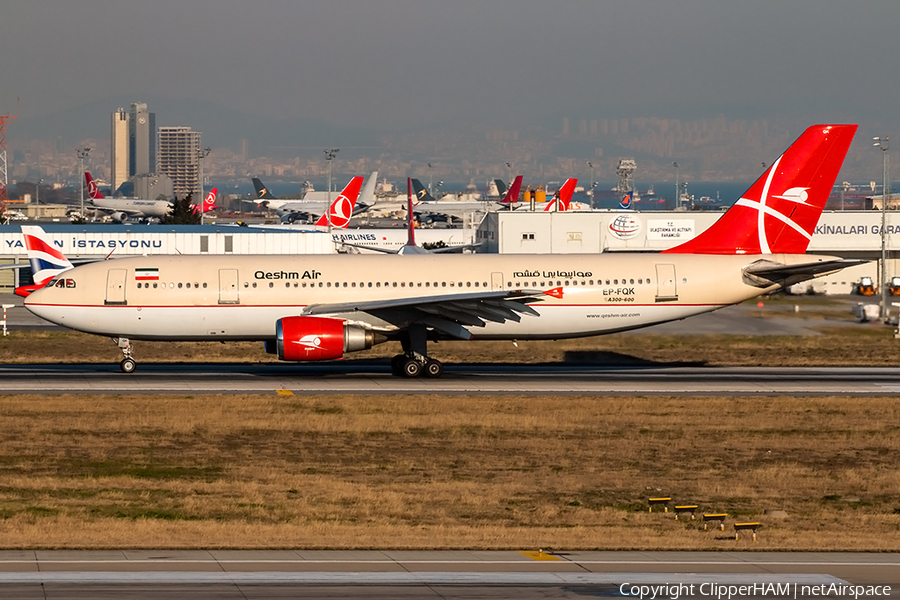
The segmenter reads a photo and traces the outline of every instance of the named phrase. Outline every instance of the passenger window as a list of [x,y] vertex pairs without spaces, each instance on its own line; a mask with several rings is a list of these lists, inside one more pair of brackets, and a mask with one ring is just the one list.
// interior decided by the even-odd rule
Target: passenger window
[[274,287],[274,283],[273,282],[269,282],[269,287],[272,288]]
[[179,282],[177,287],[180,289],[183,287],[183,284]]
[[381,282],[376,282],[376,287],[380,288],[381,286]]

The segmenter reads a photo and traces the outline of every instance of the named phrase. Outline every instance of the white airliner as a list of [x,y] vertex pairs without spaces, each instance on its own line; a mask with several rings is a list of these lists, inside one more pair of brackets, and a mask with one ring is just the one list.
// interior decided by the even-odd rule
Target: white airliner
[[112,337],[123,351],[122,370],[129,373],[136,368],[130,340],[258,340],[284,361],[332,360],[390,339],[400,341],[404,352],[392,360],[393,373],[409,377],[442,375],[443,365],[426,353],[429,339],[553,339],[581,337],[633,329],[707,313],[859,262],[804,254],[856,130],[857,125],[817,125],[806,130],[714,225],[689,241],[659,254],[536,255],[442,254],[403,256],[302,255],[298,256],[149,256],[92,263],[69,270],[26,298],[26,307],[39,317],[75,330]]
[[89,198],[87,207],[104,213],[115,221],[124,222],[131,218],[159,218],[167,216],[173,206],[169,201],[163,200],[124,199],[105,198],[99,190],[90,173],[86,171],[84,172]]
[[[334,195],[327,192],[307,192],[303,199],[279,199],[271,194],[258,178],[252,178],[258,196],[257,200],[249,201],[273,211],[280,216],[285,223],[292,223],[299,218],[307,219],[310,215],[321,215],[325,213],[325,208],[328,204],[329,195],[334,202]],[[365,181],[351,208],[351,216],[368,210],[375,201],[375,188],[377,181],[377,171],[373,171]]]

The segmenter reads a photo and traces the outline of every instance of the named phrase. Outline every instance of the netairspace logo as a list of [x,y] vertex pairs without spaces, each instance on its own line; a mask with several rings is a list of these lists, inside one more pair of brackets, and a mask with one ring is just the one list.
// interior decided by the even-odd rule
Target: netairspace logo
[[891,586],[867,586],[831,583],[831,584],[808,585],[795,583],[762,583],[743,585],[728,585],[712,583],[692,584],[677,584],[641,585],[624,583],[619,586],[620,595],[635,597],[645,600],[677,600],[683,597],[710,597],[719,600],[730,600],[755,597],[782,598],[794,599],[815,597],[832,598],[852,598],[856,600],[862,598],[891,596]]

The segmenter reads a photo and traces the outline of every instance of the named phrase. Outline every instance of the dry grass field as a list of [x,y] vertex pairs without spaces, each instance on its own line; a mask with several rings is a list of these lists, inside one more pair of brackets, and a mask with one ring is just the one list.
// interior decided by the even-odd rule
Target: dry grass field
[[[900,406],[895,398],[544,397],[420,396],[78,396],[0,396],[0,546],[7,548],[197,547],[224,548],[555,548],[900,550]],[[699,523],[645,510],[647,497],[669,495],[678,503],[699,503],[701,511],[729,512],[728,531],[702,531]],[[730,527],[735,520],[763,522],[758,541],[734,540]],[[767,508],[786,511],[786,519],[766,514]]]

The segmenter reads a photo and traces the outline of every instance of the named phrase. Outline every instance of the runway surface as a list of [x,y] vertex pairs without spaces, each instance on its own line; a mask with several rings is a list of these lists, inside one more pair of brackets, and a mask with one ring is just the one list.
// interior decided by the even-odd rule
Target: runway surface
[[[681,597],[716,598],[723,586],[777,585],[788,594],[765,596],[789,598],[816,597],[809,585],[892,585],[883,597],[897,597],[900,580],[900,555],[851,553],[689,552],[562,552],[557,554],[535,551],[271,551],[207,550],[184,551],[150,550],[72,551],[32,551],[0,551],[0,597],[7,598],[287,598],[517,598],[570,598],[636,596],[641,586],[682,584]],[[731,596],[735,598],[763,595],[758,593]]]
[[699,367],[612,367],[553,364],[549,365],[500,364],[496,365],[446,365],[445,375],[438,379],[406,379],[392,376],[387,361],[343,361],[326,364],[218,364],[140,364],[137,372],[126,375],[120,371],[117,364],[33,364],[0,366],[4,393],[287,393],[302,394],[317,393],[448,394],[471,393],[508,394],[634,394],[847,395],[879,395],[900,393],[900,370],[892,368],[733,368]]

